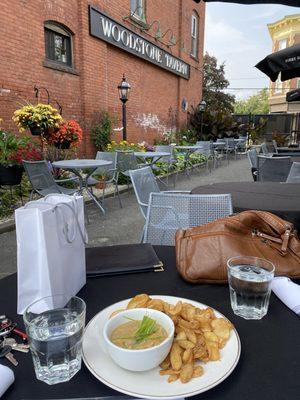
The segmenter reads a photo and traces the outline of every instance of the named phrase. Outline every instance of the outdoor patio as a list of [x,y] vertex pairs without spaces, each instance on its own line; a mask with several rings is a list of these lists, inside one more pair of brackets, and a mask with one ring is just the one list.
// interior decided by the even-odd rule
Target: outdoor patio
[[[123,208],[119,207],[118,200],[113,198],[107,198],[105,201],[106,215],[104,216],[94,204],[89,203],[87,207],[90,223],[86,225],[89,238],[89,246],[103,246],[120,244],[139,243],[144,222],[132,188],[130,191],[121,194]],[[238,182],[247,181],[251,182],[253,180],[249,169],[249,164],[245,155],[241,155],[241,159],[231,159],[229,164],[224,160],[219,168],[213,169],[209,174],[205,167],[195,169],[192,173],[190,179],[183,173],[179,174],[176,186],[176,190],[191,190],[200,185],[204,185],[221,182]],[[16,240],[15,231],[12,231],[0,234],[1,248],[0,271],[0,278],[12,273],[16,272],[17,266],[16,253]],[[172,189],[172,180],[170,177],[170,189]]]

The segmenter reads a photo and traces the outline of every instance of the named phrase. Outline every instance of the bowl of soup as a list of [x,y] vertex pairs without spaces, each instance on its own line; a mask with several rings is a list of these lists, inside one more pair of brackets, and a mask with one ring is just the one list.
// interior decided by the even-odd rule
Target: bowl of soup
[[144,371],[152,369],[158,366],[167,356],[171,348],[174,335],[174,324],[171,318],[162,312],[153,309],[137,308],[122,311],[107,321],[103,329],[103,335],[107,350],[114,362],[123,368],[132,371]]

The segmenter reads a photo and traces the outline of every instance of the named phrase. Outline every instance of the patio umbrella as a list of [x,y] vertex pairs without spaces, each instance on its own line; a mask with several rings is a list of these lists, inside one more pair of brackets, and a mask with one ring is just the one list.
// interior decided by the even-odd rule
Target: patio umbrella
[[286,95],[286,101],[289,102],[293,102],[300,101],[300,89],[294,89],[296,90],[289,91]]
[[281,81],[285,81],[296,77],[300,77],[300,45],[295,45],[282,50],[271,54],[266,57],[255,66],[257,68],[267,75],[274,83],[281,72]]
[[[203,0],[206,2],[214,2],[219,1],[229,3],[251,4],[279,4],[297,7],[298,5],[300,8],[299,0],[239,0],[213,0]],[[200,3],[201,0],[193,0],[197,3]]]

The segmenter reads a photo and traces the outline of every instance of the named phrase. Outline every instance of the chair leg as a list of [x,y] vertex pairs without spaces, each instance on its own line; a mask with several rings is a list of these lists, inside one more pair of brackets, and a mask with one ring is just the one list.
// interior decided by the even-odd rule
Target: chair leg
[[115,194],[117,191],[117,195],[120,207],[121,208],[123,207],[122,202],[120,196],[118,185],[118,181],[116,181],[114,182],[115,188],[114,196],[115,198]]
[[20,191],[20,195],[22,207],[24,204],[22,191],[22,187],[20,183],[19,187]]
[[32,201],[34,193],[34,190],[32,190],[30,194],[29,201]]
[[143,228],[142,233],[140,239],[140,243],[144,243],[145,230],[146,224],[145,224]]

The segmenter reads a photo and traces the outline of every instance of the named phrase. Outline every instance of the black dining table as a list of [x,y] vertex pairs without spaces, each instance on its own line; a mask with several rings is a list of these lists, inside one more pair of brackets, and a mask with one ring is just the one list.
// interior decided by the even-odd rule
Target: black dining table
[[[276,296],[272,294],[268,314],[261,320],[246,320],[234,315],[230,306],[228,285],[191,284],[186,282],[179,276],[175,266],[175,251],[173,247],[155,247],[158,256],[164,265],[166,271],[157,273],[143,273],[88,279],[86,285],[78,294],[87,303],[87,322],[104,308],[118,301],[132,297],[139,293],[170,295],[194,300],[211,306],[225,315],[235,326],[241,341],[241,357],[235,369],[227,379],[214,388],[194,397],[200,400],[295,400],[300,398],[300,348],[299,344],[300,330],[299,317],[283,304]],[[117,396],[118,393],[106,386],[95,378],[83,364],[81,371],[68,382],[50,386],[36,379],[30,354],[17,353],[16,356],[19,362],[19,366],[13,368],[15,375],[15,382],[3,396],[1,400],[42,399],[74,399],[99,398],[105,396]],[[0,314],[5,314],[17,322],[22,329],[22,316],[16,316],[17,283],[15,274],[0,280]],[[1,359],[2,364],[9,365],[9,361]]]
[[191,192],[193,194],[225,194],[230,193],[232,196],[232,200],[234,212],[240,212],[253,209],[254,210],[261,210],[270,212],[288,221],[293,223],[295,228],[300,232],[300,184],[291,183],[269,182],[228,182],[224,183],[217,183],[195,187]]

